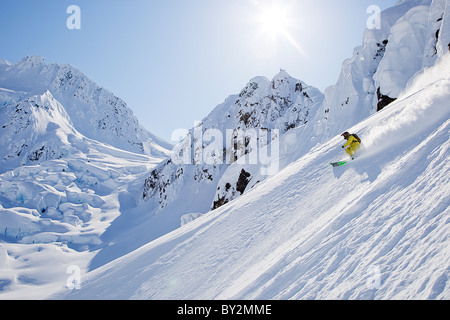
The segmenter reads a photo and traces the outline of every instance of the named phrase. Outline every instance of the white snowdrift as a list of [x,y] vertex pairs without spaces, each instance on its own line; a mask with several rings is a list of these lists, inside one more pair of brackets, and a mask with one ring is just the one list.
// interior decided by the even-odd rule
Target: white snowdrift
[[356,160],[345,167],[333,169],[327,164],[342,157],[341,138],[337,137],[315,148],[278,174],[266,180],[238,199],[84,276],[81,290],[65,291],[55,297],[73,299],[450,299],[448,272],[450,266],[449,235],[450,174],[449,155],[450,110],[448,104],[450,94],[449,55],[440,63],[414,80],[411,86],[395,103],[352,128],[360,134],[365,146]]

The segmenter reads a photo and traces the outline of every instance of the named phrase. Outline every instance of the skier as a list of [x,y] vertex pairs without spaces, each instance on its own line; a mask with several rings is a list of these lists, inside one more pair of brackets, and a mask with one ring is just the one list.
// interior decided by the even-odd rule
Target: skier
[[348,132],[346,132],[341,135],[347,140],[347,142],[342,148],[346,149],[346,153],[350,156],[353,161],[354,159],[354,154],[359,150],[361,142],[360,138],[355,134],[351,134]]

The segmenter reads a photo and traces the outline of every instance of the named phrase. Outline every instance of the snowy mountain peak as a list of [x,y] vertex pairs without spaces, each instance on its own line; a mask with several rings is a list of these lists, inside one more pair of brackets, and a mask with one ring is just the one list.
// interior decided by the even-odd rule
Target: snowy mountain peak
[[170,153],[171,145],[161,140],[144,129],[139,123],[125,102],[107,90],[99,86],[79,70],[69,65],[45,64],[44,58],[39,56],[32,56],[25,58],[10,66],[4,66],[0,70],[0,87],[11,91],[22,92],[24,96],[41,95],[48,90],[57,101],[63,105],[77,131],[89,138],[97,140],[125,150],[161,157],[166,157]]
[[0,103],[2,106],[0,110],[3,121],[0,128],[0,134],[2,138],[0,142],[1,148],[1,152],[0,156],[1,162],[1,172],[25,165],[35,165],[51,159],[57,159],[68,155],[70,150],[75,150],[69,143],[70,137],[81,139],[81,135],[75,131],[69,117],[60,103],[48,91],[41,95],[36,95],[15,101],[6,99],[11,97],[10,92],[6,95],[0,92]]
[[45,60],[42,56],[34,55],[36,56],[29,56],[22,59],[18,61],[15,65],[19,70],[24,70],[28,69],[41,68],[45,66],[46,65]]
[[8,66],[12,64],[6,60],[5,60],[1,58],[0,59],[0,65],[4,65]]
[[276,75],[274,76],[273,80],[283,79],[287,79],[292,78],[289,73],[285,70],[284,69],[280,69],[280,72]]

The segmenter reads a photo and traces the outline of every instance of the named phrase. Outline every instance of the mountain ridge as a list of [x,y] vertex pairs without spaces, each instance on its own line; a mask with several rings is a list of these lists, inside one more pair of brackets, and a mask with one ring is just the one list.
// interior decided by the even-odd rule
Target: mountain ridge
[[77,69],[67,64],[61,65],[55,63],[46,65],[44,58],[40,56],[28,56],[13,64],[0,66],[0,87],[17,92],[21,92],[23,96],[41,95],[47,91],[51,92],[52,96],[62,104],[69,115],[76,129],[82,134],[90,138],[110,144],[123,149],[144,154],[166,157],[169,153],[172,146],[148,132],[142,127],[125,102],[91,80],[83,73]]

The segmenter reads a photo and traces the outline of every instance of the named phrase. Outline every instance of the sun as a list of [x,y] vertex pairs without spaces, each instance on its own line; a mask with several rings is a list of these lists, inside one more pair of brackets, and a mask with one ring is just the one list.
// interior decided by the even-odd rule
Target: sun
[[291,31],[298,22],[292,18],[293,10],[287,3],[280,0],[274,0],[270,2],[268,0],[264,1],[258,0],[251,0],[251,1],[255,8],[255,16],[260,36],[265,37],[265,41],[271,41],[275,44],[277,39],[281,38],[286,40],[301,54],[305,57],[307,56],[306,52],[299,44],[293,35]]
[[286,33],[288,28],[290,24],[290,18],[288,14],[287,9],[281,7],[275,3],[271,4],[273,5],[267,6],[263,6],[261,9],[258,20],[259,20],[263,32],[272,35],[276,36],[281,35]]

